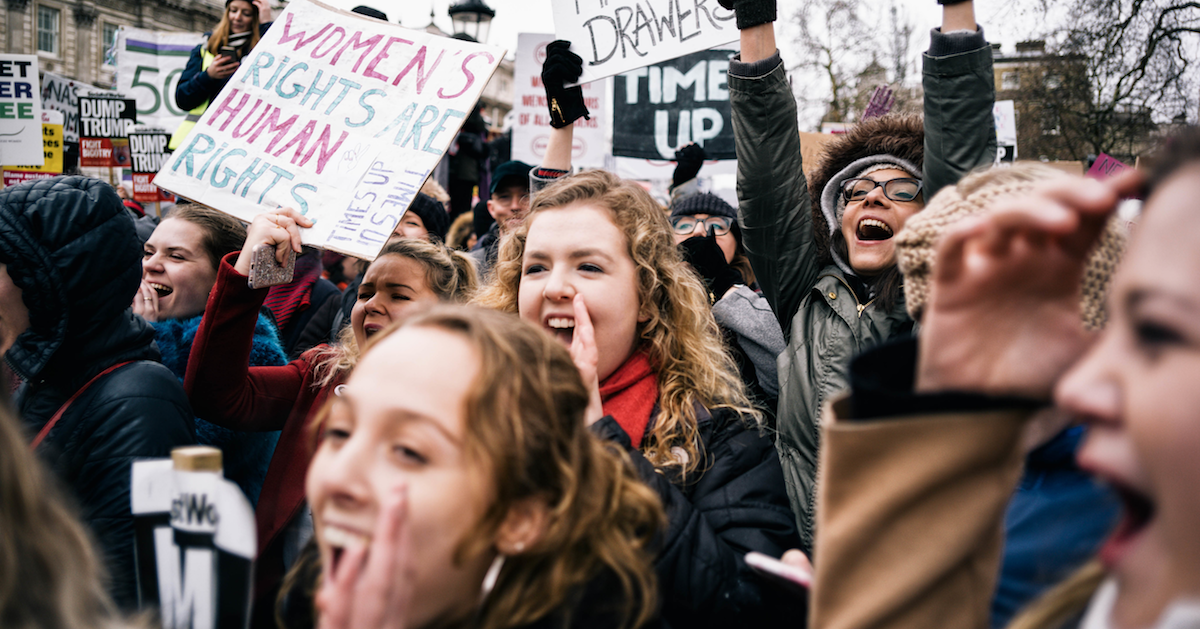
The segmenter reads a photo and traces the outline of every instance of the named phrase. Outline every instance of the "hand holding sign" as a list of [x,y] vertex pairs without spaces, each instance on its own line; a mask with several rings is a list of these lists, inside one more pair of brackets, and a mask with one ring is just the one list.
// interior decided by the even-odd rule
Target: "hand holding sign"
[[718,0],[722,7],[735,11],[737,28],[742,30],[763,24],[774,22],[777,16],[776,0]]
[[589,112],[583,101],[582,88],[578,85],[568,88],[563,85],[577,80],[582,73],[583,67],[581,57],[569,51],[570,41],[558,40],[546,45],[546,56],[541,75],[546,92],[551,126],[557,129],[573,124],[580,117],[590,119]]

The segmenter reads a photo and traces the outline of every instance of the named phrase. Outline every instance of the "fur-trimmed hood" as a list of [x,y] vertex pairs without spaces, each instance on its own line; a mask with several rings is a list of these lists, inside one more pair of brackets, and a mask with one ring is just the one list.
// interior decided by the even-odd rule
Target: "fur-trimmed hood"
[[812,201],[813,231],[821,260],[826,263],[832,263],[830,227],[820,206],[823,191],[830,180],[839,172],[855,161],[873,155],[887,154],[906,160],[919,168],[923,168],[924,148],[924,130],[922,118],[918,115],[902,114],[891,114],[855,124],[848,132],[827,144],[809,179],[810,197]]

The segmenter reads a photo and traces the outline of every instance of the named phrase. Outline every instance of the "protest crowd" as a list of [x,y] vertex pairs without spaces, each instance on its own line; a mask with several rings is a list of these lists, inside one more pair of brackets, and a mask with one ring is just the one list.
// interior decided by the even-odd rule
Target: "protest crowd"
[[[924,115],[886,113],[859,121],[805,165],[795,99],[776,40],[776,0],[720,0],[741,40],[726,72],[737,161],[737,205],[697,184],[707,156],[697,143],[678,148],[666,205],[633,180],[571,164],[576,127],[592,116],[579,85],[588,52],[569,40],[548,44],[541,74],[550,129],[541,163],[488,159],[477,108],[461,116],[449,192],[428,178],[364,259],[304,244],[321,227],[300,180],[286,182],[298,204],[259,208],[250,221],[184,198],[159,220],[107,182],[74,174],[38,179],[0,189],[0,347],[8,373],[0,407],[0,627],[27,628],[248,626],[257,629],[432,627],[636,629],[646,627],[1176,629],[1200,626],[1200,423],[1189,391],[1200,391],[1200,238],[1185,219],[1200,192],[1200,131],[1186,127],[1162,143],[1145,166],[1105,179],[1076,177],[1036,163],[997,167],[992,52],[971,0],[945,0],[923,56]],[[195,135],[208,107],[229,108],[233,73],[280,24],[250,0],[227,0],[223,19],[192,53],[173,97],[187,117],[169,147],[199,155]],[[214,447],[229,491],[244,517],[223,498],[209,529],[194,527],[215,507],[181,497],[150,508],[166,470],[213,471],[195,445]],[[1143,200],[1135,231],[1114,214],[1124,199]],[[378,162],[364,176],[384,181],[409,166]],[[231,540],[240,517],[249,547]]]

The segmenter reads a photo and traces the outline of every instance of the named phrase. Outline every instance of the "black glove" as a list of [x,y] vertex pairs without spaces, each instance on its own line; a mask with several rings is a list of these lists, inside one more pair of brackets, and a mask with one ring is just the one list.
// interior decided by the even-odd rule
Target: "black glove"
[[693,143],[681,148],[675,152],[674,159],[677,163],[672,180],[672,189],[696,177],[707,155],[702,147]]
[[708,236],[693,236],[678,245],[685,261],[689,263],[704,280],[710,292],[711,301],[715,303],[734,285],[743,281],[741,274],[727,262],[723,251],[717,243],[714,231],[710,228]]
[[583,66],[581,57],[569,50],[570,42],[563,40],[556,40],[546,46],[546,56],[541,75],[546,94],[552,127],[563,128],[572,124],[581,117],[590,120],[589,111],[584,103],[581,86],[569,88],[564,87],[565,83],[572,82],[578,79],[582,73]]
[[775,22],[776,18],[776,0],[718,0],[719,4],[726,9],[735,11],[737,28],[741,30],[767,23]]

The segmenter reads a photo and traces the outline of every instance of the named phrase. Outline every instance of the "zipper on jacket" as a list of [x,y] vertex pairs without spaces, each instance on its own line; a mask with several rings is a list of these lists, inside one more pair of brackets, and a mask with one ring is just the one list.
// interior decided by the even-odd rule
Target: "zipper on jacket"
[[863,312],[875,299],[874,297],[865,304],[860,302],[853,288],[843,279],[835,275],[830,274],[820,276],[818,280],[825,277],[830,277],[835,279],[844,285],[855,299],[858,317],[861,318]]

